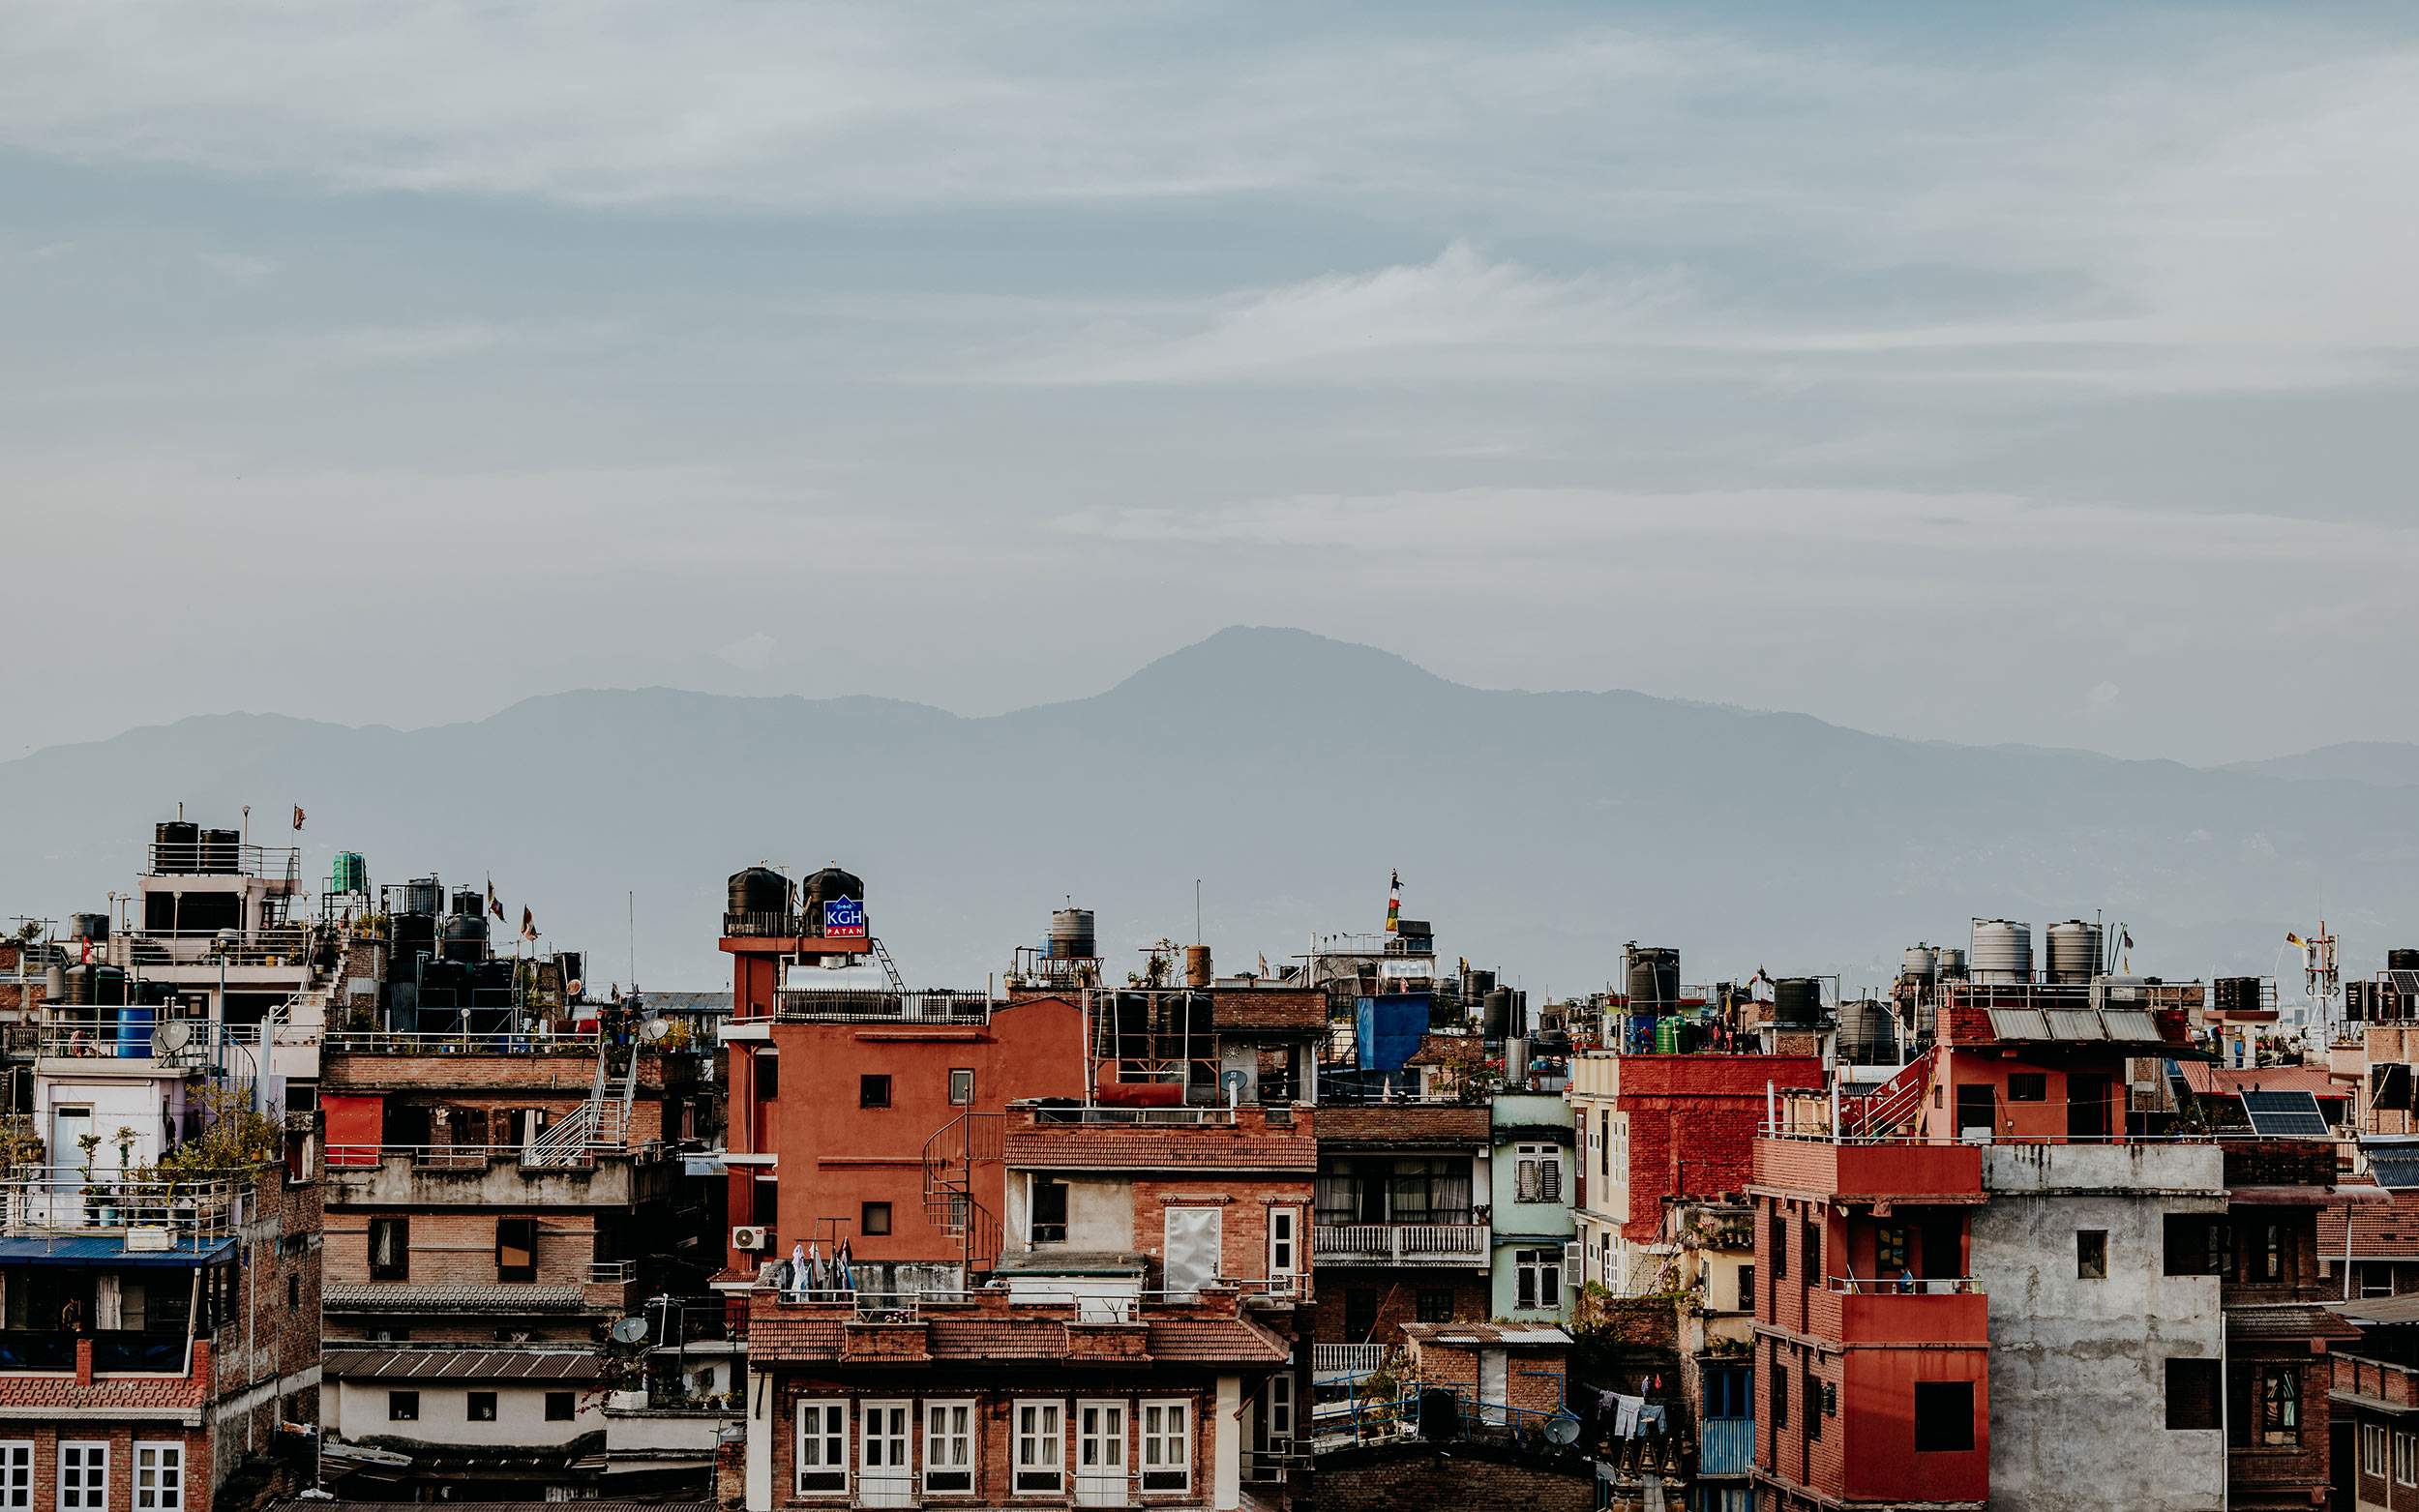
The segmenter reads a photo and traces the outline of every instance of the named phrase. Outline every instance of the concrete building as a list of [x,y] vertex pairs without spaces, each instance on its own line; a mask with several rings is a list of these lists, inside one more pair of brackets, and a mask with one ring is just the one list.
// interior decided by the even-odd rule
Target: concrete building
[[1490,1099],[1492,1295],[1489,1316],[1521,1321],[1554,1321],[1568,1318],[1570,1292],[1579,1283],[1571,1205],[1574,1152],[1570,1106],[1560,1095],[1506,1091]]

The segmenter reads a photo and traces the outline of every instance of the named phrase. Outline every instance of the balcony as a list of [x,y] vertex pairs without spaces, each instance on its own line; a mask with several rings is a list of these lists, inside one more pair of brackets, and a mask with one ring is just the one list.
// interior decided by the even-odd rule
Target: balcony
[[8,1237],[123,1236],[126,1251],[165,1254],[211,1249],[233,1234],[240,1219],[239,1199],[252,1191],[251,1182],[229,1179],[148,1176],[101,1166],[88,1178],[79,1168],[17,1168],[30,1173],[0,1182],[0,1225]]
[[148,845],[146,871],[147,875],[228,875],[276,879],[296,886],[300,877],[299,847],[266,846],[244,844],[232,839],[191,842],[155,842]]
[[1911,1282],[1830,1279],[1824,1290],[1810,1298],[1807,1322],[1810,1333],[1846,1345],[1918,1344],[1987,1346],[1988,1341],[1986,1296],[1973,1278],[1918,1279]]
[[782,988],[776,992],[774,1019],[782,1023],[947,1024],[980,1025],[988,1023],[993,1004],[987,992],[939,991],[900,993],[877,990]]
[[1321,1263],[1339,1265],[1420,1265],[1484,1267],[1490,1263],[1490,1226],[1483,1224],[1319,1224],[1314,1230],[1314,1260]]
[[671,1197],[681,1171],[660,1144],[632,1150],[596,1146],[577,1152],[577,1165],[525,1165],[522,1146],[427,1146],[334,1144],[327,1147],[323,1168],[327,1204],[451,1208],[495,1206],[619,1207]]

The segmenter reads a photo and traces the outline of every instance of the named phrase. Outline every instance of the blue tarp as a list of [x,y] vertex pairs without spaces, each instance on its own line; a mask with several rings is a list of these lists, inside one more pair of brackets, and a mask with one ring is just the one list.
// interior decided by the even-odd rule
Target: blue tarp
[[1393,993],[1357,998],[1357,1037],[1359,1069],[1365,1070],[1398,1071],[1419,1049],[1429,1023],[1429,995],[1425,993]]

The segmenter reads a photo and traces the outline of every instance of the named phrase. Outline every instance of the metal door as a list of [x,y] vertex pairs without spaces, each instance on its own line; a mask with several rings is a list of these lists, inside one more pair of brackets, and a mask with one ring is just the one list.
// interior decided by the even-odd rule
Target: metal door
[[1088,1506],[1123,1506],[1130,1500],[1127,1491],[1127,1410],[1123,1403],[1081,1402],[1077,1408],[1077,1443],[1076,1504]]
[[859,1504],[867,1506],[908,1507],[916,1504],[911,1460],[911,1406],[903,1402],[868,1402],[861,1405],[860,1436]]
[[1508,1403],[1508,1351],[1504,1349],[1481,1349],[1479,1353],[1479,1393],[1482,1419],[1491,1424],[1501,1427],[1508,1422],[1509,1415],[1506,1408]]

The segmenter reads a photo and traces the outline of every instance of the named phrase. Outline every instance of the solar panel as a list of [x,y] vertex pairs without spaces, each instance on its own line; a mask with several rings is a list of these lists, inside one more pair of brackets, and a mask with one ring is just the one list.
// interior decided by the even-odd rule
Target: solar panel
[[2370,1171],[2377,1185],[2392,1190],[2419,1189],[2419,1152],[2385,1154],[2372,1152],[2369,1159]]
[[2400,996],[2419,995],[2419,970],[2394,969],[2386,972]]
[[2319,1112],[2314,1095],[2306,1091],[2257,1091],[2246,1089],[2241,1094],[2244,1109],[2255,1134],[2265,1137],[2325,1136],[2332,1131]]

